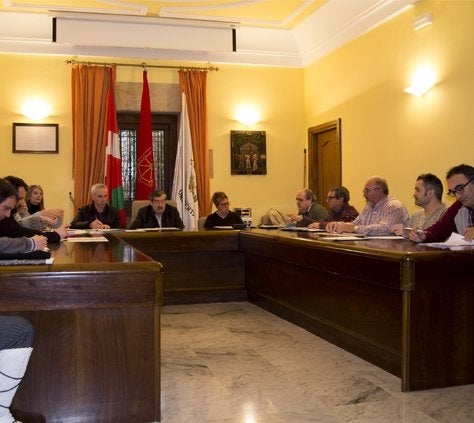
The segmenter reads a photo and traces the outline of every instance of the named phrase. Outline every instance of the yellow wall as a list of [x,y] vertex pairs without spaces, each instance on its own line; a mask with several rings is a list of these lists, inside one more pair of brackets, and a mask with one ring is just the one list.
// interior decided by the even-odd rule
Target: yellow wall
[[[303,152],[306,142],[306,132],[304,126],[303,71],[298,69],[233,66],[220,66],[218,72],[208,72],[208,92],[209,148],[213,150],[213,177],[211,181],[211,191],[224,190],[229,195],[233,207],[252,207],[256,220],[272,206],[294,210],[294,193],[303,183]],[[65,222],[69,222],[73,215],[73,208],[68,198],[68,192],[73,191],[70,78],[70,66],[65,64],[66,57],[15,55],[0,55],[0,73],[2,100],[0,107],[0,135],[3,142],[0,148],[0,168],[2,177],[11,174],[23,177],[28,184],[39,183],[44,187],[46,207],[63,207],[66,212]],[[52,116],[42,122],[60,124],[59,154],[11,154],[11,122],[29,122],[20,112],[22,101],[31,96],[40,97],[52,102]],[[268,174],[264,176],[230,176],[230,130],[266,130],[267,138],[267,164]],[[254,105],[262,111],[262,122],[248,128],[234,120],[235,110],[242,103]],[[148,79],[150,83],[178,83],[178,76],[176,70],[148,68]],[[140,67],[118,67],[117,82],[142,82],[142,72]],[[110,58],[101,58],[101,62],[121,62]]]
[[[392,193],[404,202],[410,211],[414,210],[411,194],[415,177],[420,173],[432,171],[442,178],[449,167],[462,162],[472,163],[474,150],[472,117],[474,84],[474,30],[470,24],[474,19],[474,2],[423,2],[305,69],[227,65],[219,65],[220,71],[208,73],[208,131],[209,148],[213,150],[213,175],[210,191],[223,190],[227,192],[234,207],[252,207],[255,222],[272,206],[288,211],[295,211],[294,194],[303,184],[303,150],[307,144],[307,128],[338,118],[342,118],[342,141],[343,183],[352,191],[354,204],[361,209],[364,203],[360,193],[366,179],[373,174],[380,174],[388,179]],[[12,174],[23,177],[29,184],[40,183],[45,189],[47,207],[65,207],[67,223],[72,217],[73,210],[68,198],[68,192],[73,191],[71,130],[70,66],[65,64],[65,56],[0,55],[0,176]],[[268,160],[266,176],[230,176],[230,131],[248,129],[234,120],[235,110],[241,103],[252,104],[261,110],[263,120],[248,130],[266,130]],[[11,154],[12,122],[29,122],[19,112],[23,100],[30,96],[40,96],[51,102],[53,114],[45,123],[60,123],[59,154]],[[403,92],[415,67],[426,62],[433,64],[438,74],[439,83],[423,97],[417,98]],[[149,68],[149,83],[178,83],[177,71]],[[433,12],[433,25],[417,33],[411,27],[413,17],[427,11]],[[141,82],[141,68],[118,67],[118,82]],[[100,61],[120,62],[111,58],[94,58]]]
[[[342,121],[342,156],[343,182],[353,194],[353,203],[360,208],[365,204],[360,192],[367,178],[376,173],[387,178],[391,192],[406,204],[409,211],[414,211],[412,196],[414,181],[419,173],[433,172],[443,180],[448,167],[464,162],[473,165],[474,151],[474,129],[472,113],[474,106],[474,57],[471,53],[474,47],[474,2],[438,2],[421,2],[397,17],[305,69],[306,126],[310,127],[340,117]],[[409,85],[411,72],[422,63],[434,65],[439,81],[424,97],[414,97],[402,91]],[[428,11],[432,12],[433,24],[417,33],[412,28],[413,18]]]
[[[68,198],[68,193],[73,191],[72,167],[71,102],[70,78],[67,65],[64,58],[56,57],[21,55],[0,55],[0,176],[15,175],[23,178],[29,184],[41,184],[45,192],[45,207],[60,207],[65,209],[66,218],[69,219],[73,212],[73,208]],[[52,116],[41,121],[41,123],[59,123],[59,154],[36,154],[12,153],[12,122],[35,123],[21,115],[22,104],[26,99],[40,97],[48,101],[51,107]]]

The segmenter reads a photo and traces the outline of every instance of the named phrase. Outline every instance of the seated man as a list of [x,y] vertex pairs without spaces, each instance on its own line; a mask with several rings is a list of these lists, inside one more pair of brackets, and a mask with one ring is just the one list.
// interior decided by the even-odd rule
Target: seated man
[[32,325],[25,318],[18,316],[4,315],[0,315],[0,422],[14,422],[21,423],[12,416],[10,408],[13,398],[22,379],[25,373],[32,350],[34,331]]
[[213,228],[217,226],[230,226],[238,224],[243,224],[243,220],[241,218],[238,214],[234,212],[229,210],[230,203],[227,195],[223,192],[215,192],[212,197],[212,201],[215,206],[217,210],[213,213],[207,216],[206,220],[204,224],[204,228],[208,229]]
[[448,195],[455,197],[456,201],[449,207],[441,218],[434,224],[423,231],[413,231],[409,233],[409,237],[412,241],[419,242],[432,242],[445,241],[454,232],[462,235],[466,241],[474,241],[474,167],[465,164],[461,164],[450,169],[447,173]]
[[[0,179],[0,210],[3,210],[0,214],[0,237],[19,238],[23,237],[30,238],[34,237],[35,243],[37,239],[34,235],[47,239],[47,242],[58,242],[67,235],[65,228],[61,227],[53,231],[47,231],[43,232],[38,230],[31,229],[23,226],[18,223],[14,216],[15,211],[19,199],[17,191],[11,183],[4,179]],[[39,249],[44,248],[45,244],[40,248],[36,248]]]
[[326,227],[326,231],[339,233],[346,232],[353,232],[364,235],[377,236],[390,235],[392,227],[396,224],[405,224],[408,220],[408,213],[406,209],[400,201],[389,195],[388,184],[384,178],[377,176],[373,176],[366,182],[363,194],[366,200],[367,204],[358,217],[351,222],[329,222]]
[[184,225],[176,208],[166,203],[167,195],[161,190],[155,190],[149,195],[150,204],[139,209],[136,217],[132,223],[129,229],[145,228],[168,227],[172,227],[180,229],[184,229]]
[[[417,211],[411,215],[407,223],[408,227],[415,230],[424,230],[436,222],[445,212],[447,208],[445,204],[442,203],[443,187],[441,180],[435,175],[429,173],[418,176],[416,181],[413,195],[416,205],[422,207],[422,210]],[[403,235],[407,228],[400,224],[392,226],[392,232],[398,235]]]
[[90,191],[92,199],[92,203],[81,207],[77,212],[76,215],[70,225],[70,228],[75,229],[100,229],[121,228],[120,217],[117,209],[108,204],[108,189],[106,185],[101,183],[93,184]]
[[328,211],[321,205],[317,201],[316,197],[310,189],[305,188],[297,192],[296,197],[296,201],[298,209],[298,215],[289,215],[290,222],[295,223],[299,227],[307,227],[311,223],[317,221],[321,221],[325,219],[328,215]]
[[349,204],[350,196],[348,189],[343,186],[339,186],[330,189],[326,198],[330,211],[329,215],[322,221],[318,222],[314,222],[308,225],[308,228],[325,229],[329,222],[333,221],[352,222],[358,215],[358,211],[353,206]]
[[[23,317],[7,315],[0,315],[0,422],[20,422],[11,416],[10,407],[13,398],[24,374],[32,351],[33,339],[33,326]],[[41,235],[34,234],[30,237],[11,238],[0,236],[0,253],[25,253],[36,250],[41,250],[46,246],[47,238]],[[12,211],[15,207],[17,202],[17,191],[11,184],[3,179],[0,179],[0,222],[12,216]]]

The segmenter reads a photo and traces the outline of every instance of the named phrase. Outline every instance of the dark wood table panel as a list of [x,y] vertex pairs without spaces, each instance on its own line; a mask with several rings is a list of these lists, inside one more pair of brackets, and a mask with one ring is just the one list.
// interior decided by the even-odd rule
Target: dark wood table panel
[[241,248],[246,254],[246,280],[249,299],[273,312],[306,328],[336,344],[401,377],[401,386],[404,391],[474,383],[474,280],[472,273],[474,250],[468,247],[461,251],[439,250],[418,245],[405,240],[367,240],[344,242],[324,241],[323,237],[313,233],[254,230],[241,233]]
[[245,288],[245,261],[244,256],[239,247],[239,231],[225,230],[209,230],[205,231],[119,232],[114,232],[113,236],[119,238],[162,264],[166,275],[166,282],[164,288],[164,304],[179,304],[246,300],[247,296]]
[[142,423],[160,419],[160,306],[163,296],[163,283],[162,266],[126,244],[115,239],[105,243],[71,243],[52,246],[54,261],[53,265],[1,267],[0,272],[0,312],[24,316],[30,320],[35,328],[35,345],[26,374],[14,400],[15,408],[42,413],[49,423],[71,421],[83,423],[104,422]]

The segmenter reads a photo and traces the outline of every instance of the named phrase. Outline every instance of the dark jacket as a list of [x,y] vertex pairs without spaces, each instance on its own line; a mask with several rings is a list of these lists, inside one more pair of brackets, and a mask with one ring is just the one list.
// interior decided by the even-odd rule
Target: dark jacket
[[[159,223],[155,216],[155,213],[152,206],[148,205],[139,209],[137,215],[135,219],[131,224],[130,229],[145,228],[153,228],[160,227]],[[163,214],[161,218],[161,227],[173,227],[183,229],[184,225],[180,217],[178,210],[174,207],[168,204],[166,204]]]
[[237,213],[230,211],[226,217],[227,218],[222,218],[218,215],[216,211],[208,216],[204,224],[204,228],[212,228],[215,226],[231,226],[235,224],[242,224],[243,222],[241,218]]
[[303,216],[302,220],[298,222],[296,226],[301,227],[307,227],[311,223],[315,221],[323,221],[328,215],[328,211],[320,204],[316,201],[314,201],[311,206],[309,210],[304,213],[297,213]]
[[77,212],[75,217],[70,224],[70,228],[75,229],[89,229],[92,222],[97,219],[99,220],[104,224],[108,225],[112,228],[118,229],[122,228],[120,221],[118,210],[113,207],[107,204],[103,213],[99,213],[96,209],[93,203],[92,204],[86,205],[80,208]]
[[53,243],[60,242],[61,239],[59,234],[54,231],[50,232],[48,231],[44,232],[32,229],[22,226],[17,222],[12,213],[9,217],[0,220],[0,236],[3,236],[12,238],[27,237],[31,237],[35,235],[42,235],[47,237],[49,243]]

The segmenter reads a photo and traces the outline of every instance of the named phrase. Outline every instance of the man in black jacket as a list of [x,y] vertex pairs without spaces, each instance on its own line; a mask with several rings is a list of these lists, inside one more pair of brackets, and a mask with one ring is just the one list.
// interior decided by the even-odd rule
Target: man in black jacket
[[167,195],[161,190],[156,190],[151,193],[149,197],[150,203],[148,206],[143,207],[139,210],[135,219],[131,224],[130,229],[145,228],[150,228],[163,227],[161,228],[171,227],[183,229],[184,225],[176,208],[166,203]]
[[70,228],[75,229],[122,229],[118,210],[109,204],[108,203],[108,189],[106,185],[101,183],[97,183],[92,186],[90,191],[92,199],[92,203],[80,207],[70,225]]

